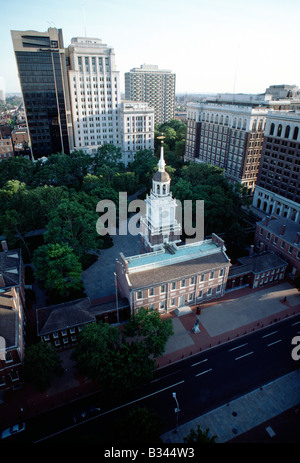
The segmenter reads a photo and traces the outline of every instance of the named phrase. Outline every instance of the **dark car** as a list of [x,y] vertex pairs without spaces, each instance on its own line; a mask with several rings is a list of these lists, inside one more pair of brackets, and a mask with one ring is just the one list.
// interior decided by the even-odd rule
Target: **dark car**
[[94,407],[79,412],[75,412],[73,415],[73,419],[75,423],[77,423],[88,419],[98,415],[100,411],[100,408]]

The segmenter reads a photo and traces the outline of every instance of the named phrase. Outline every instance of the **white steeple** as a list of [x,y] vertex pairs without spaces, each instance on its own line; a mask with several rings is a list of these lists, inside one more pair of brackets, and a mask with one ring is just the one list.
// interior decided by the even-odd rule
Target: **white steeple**
[[[165,166],[166,164],[164,159],[164,155],[163,140],[161,142],[160,159],[158,165],[158,170],[161,172],[165,172]],[[157,137],[160,138],[164,138],[162,137]]]
[[169,175],[165,169],[166,164],[164,159],[163,136],[160,136],[161,141],[160,158],[158,164],[158,169],[155,173],[152,180],[152,189],[150,193],[146,198],[146,212],[145,216],[141,217],[141,239],[144,248],[147,252],[156,251],[163,248],[167,245],[175,245],[181,242],[180,236],[181,232],[181,227],[175,218],[177,204],[170,191],[170,184],[171,180]]

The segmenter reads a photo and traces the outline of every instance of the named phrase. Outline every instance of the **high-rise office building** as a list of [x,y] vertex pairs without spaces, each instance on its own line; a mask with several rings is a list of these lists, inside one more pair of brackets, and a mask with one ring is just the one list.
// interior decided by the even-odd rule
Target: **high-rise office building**
[[267,108],[242,104],[219,104],[215,102],[203,102],[201,103],[190,103],[187,107],[187,128],[185,154],[185,160],[206,163],[223,168],[228,181],[241,183],[253,193],[256,182],[258,172],[266,122]]
[[114,49],[104,44],[97,38],[79,38],[72,39],[68,48],[69,64],[68,71],[75,145],[75,149],[81,149],[92,155],[103,145],[109,143],[122,149],[123,163],[127,164],[133,160],[135,154],[138,150],[154,148],[154,109],[149,107],[148,103],[121,101],[120,91],[119,74],[116,67]]
[[33,157],[37,158],[59,152],[69,153],[73,148],[73,138],[68,86],[66,57],[61,29],[49,28],[47,32],[25,31],[11,31],[12,38],[18,70],[30,140],[30,145]]
[[299,224],[300,220],[300,111],[270,111],[267,117],[264,141],[262,151],[259,171],[253,199],[253,206],[268,214],[289,219]]
[[148,65],[144,64],[137,68],[130,69],[130,72],[125,73],[125,99],[128,100],[147,102],[155,111],[155,123],[159,124],[167,122],[174,118],[175,96],[175,74],[168,70],[159,70],[157,65]]
[[107,143],[111,143],[118,147],[121,146],[119,113],[118,108],[120,101],[119,71],[116,70],[114,49],[102,43],[101,39],[93,38],[73,38],[68,49],[70,67],[68,72],[72,111],[72,116],[74,131],[74,141],[75,149],[82,149],[91,154],[95,153],[100,146]]
[[81,150],[92,155],[96,153],[98,148],[108,143],[120,148],[123,156],[123,162],[127,164],[132,161],[136,152],[141,149],[154,149],[154,110],[147,103],[121,102],[119,78],[119,72],[116,68],[114,50],[97,38],[77,37],[72,39],[68,48],[64,48],[61,29],[50,28],[45,33],[30,31],[11,31],[20,78],[32,154],[36,158],[59,152],[69,153],[74,150]]
[[137,151],[144,150],[154,150],[154,109],[149,107],[148,103],[128,101],[122,101],[120,107],[121,134],[123,159],[125,164],[132,162]]

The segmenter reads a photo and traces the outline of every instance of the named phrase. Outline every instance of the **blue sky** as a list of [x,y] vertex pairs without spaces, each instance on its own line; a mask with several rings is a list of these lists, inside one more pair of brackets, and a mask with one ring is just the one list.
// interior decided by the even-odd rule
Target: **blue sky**
[[47,2],[32,0],[15,0],[11,3],[4,1],[1,7],[0,50],[0,88],[4,82],[6,93],[20,90],[10,30],[30,30],[45,31],[51,26],[63,29],[64,45],[68,46],[72,37],[83,36],[96,37],[115,49],[117,68],[120,72],[121,89],[124,90],[124,73],[144,63],[157,65],[163,69],[171,69],[176,75],[176,93],[199,93],[237,92],[244,93],[263,93],[270,84],[300,84],[299,34],[300,14],[300,0],[147,0],[54,0]]

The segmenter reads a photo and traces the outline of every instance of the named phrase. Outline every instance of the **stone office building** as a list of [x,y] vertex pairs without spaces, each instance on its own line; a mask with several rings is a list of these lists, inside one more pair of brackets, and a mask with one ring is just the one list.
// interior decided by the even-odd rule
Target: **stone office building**
[[253,193],[257,178],[266,122],[267,108],[240,104],[218,104],[214,102],[203,102],[199,103],[189,103],[187,107],[187,125],[186,142],[184,160],[210,164],[224,169],[226,178],[231,182],[237,182],[247,187],[249,191]]

